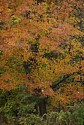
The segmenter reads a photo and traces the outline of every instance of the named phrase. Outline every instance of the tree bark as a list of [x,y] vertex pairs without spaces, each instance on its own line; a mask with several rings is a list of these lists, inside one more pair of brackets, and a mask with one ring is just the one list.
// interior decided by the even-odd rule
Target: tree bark
[[[39,108],[40,116],[42,116],[47,113],[46,108],[46,99],[44,98],[40,100],[39,103]],[[45,118],[45,117],[44,116],[44,118]]]

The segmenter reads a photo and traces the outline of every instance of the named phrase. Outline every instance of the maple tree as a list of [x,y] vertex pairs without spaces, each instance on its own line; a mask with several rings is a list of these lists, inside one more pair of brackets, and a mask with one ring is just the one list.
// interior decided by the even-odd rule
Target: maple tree
[[25,84],[32,95],[33,94],[38,95],[43,98],[43,102],[39,103],[42,116],[46,112],[47,111],[43,111],[43,104],[45,110],[45,101],[47,97],[50,97],[52,101],[52,105],[55,106],[60,103],[62,105],[70,104],[72,102],[78,101],[84,99],[83,93],[84,71],[84,48],[83,44],[84,36],[84,10],[83,5],[84,7],[83,1],[79,0],[50,0],[45,1],[41,0],[8,0],[10,1],[5,0],[1,0],[0,3],[0,89],[6,90],[10,91],[19,85]]

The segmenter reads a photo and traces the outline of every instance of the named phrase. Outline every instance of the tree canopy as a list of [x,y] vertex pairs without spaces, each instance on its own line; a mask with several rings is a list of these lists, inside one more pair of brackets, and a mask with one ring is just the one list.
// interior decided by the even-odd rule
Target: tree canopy
[[1,0],[0,3],[0,89],[10,91],[16,88],[21,85],[26,85],[27,89],[32,95],[36,95],[42,97],[47,97],[51,98],[52,106],[54,107],[59,103],[64,106],[73,102],[80,101],[84,99],[84,89],[83,85],[84,81],[84,28],[84,5],[83,1],[79,0],[22,0]]

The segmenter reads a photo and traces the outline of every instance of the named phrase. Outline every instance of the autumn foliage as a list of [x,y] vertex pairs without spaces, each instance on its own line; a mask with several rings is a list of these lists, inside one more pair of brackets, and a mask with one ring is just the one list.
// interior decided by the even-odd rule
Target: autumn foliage
[[52,101],[52,106],[54,107],[60,103],[63,106],[70,104],[74,102],[80,101],[84,99],[84,90],[83,86],[84,80],[84,43],[84,4],[82,0],[46,0],[42,1],[42,0],[1,0],[0,3],[0,89],[9,91],[14,89],[18,86],[22,85],[22,84],[27,86],[29,93],[45,97],[50,97]]

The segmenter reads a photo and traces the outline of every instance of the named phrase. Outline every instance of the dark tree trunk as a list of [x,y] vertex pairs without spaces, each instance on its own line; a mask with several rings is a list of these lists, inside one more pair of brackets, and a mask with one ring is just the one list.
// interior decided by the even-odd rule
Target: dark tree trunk
[[35,107],[35,111],[36,109],[35,114],[38,114],[38,105],[36,103]]
[[[42,116],[47,113],[46,108],[46,99],[44,98],[40,100],[39,103],[39,108],[40,116]],[[45,117],[44,116],[44,118],[45,118]]]

